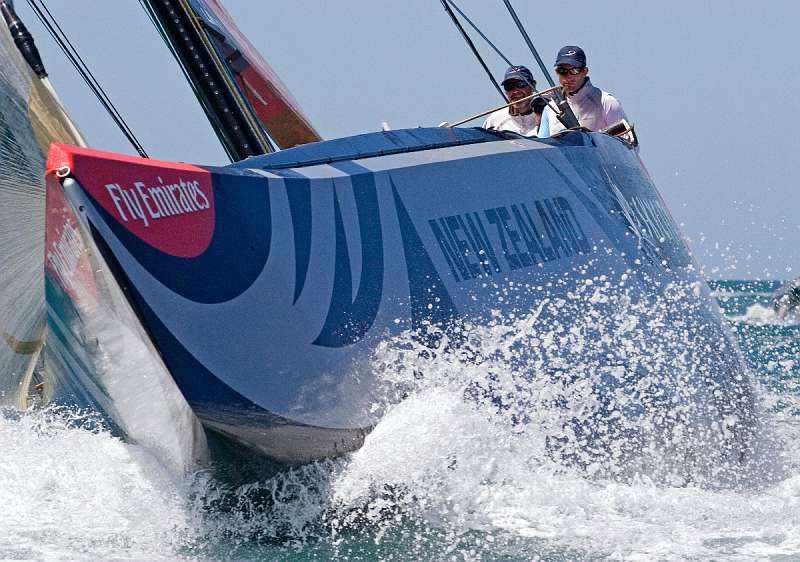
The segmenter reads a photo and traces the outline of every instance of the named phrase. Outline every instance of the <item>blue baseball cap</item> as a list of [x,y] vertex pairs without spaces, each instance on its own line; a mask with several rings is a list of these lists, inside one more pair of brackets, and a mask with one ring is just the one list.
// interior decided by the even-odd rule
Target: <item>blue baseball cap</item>
[[502,84],[504,84],[510,80],[519,80],[525,82],[535,89],[536,82],[531,72],[527,67],[519,65],[520,66],[511,66],[506,70]]
[[555,66],[564,65],[570,65],[574,67],[581,68],[586,67],[586,56],[583,50],[577,46],[563,46],[558,52],[555,64]]

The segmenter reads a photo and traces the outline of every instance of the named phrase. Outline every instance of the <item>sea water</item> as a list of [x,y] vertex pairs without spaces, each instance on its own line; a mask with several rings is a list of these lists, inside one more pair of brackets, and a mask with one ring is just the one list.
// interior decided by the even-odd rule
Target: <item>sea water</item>
[[[550,440],[558,423],[539,402],[533,416],[520,422],[531,397],[508,396],[483,404],[463,381],[486,375],[469,369],[489,369],[487,362],[420,355],[412,346],[388,345],[377,361],[403,391],[359,451],[346,458],[324,462],[238,487],[219,481],[208,471],[180,477],[166,469],[144,448],[125,443],[111,434],[90,412],[51,408],[24,415],[6,412],[0,418],[0,560],[679,560],[800,560],[800,326],[776,319],[769,305],[775,282],[720,282],[713,287],[751,367],[755,379],[761,422],[754,462],[736,475],[709,472],[672,449],[660,456],[655,446],[649,463],[629,463],[623,449],[609,467],[586,459],[575,466],[557,461]],[[503,350],[509,346],[507,330],[488,331],[474,353],[493,356],[493,382],[502,377]]]

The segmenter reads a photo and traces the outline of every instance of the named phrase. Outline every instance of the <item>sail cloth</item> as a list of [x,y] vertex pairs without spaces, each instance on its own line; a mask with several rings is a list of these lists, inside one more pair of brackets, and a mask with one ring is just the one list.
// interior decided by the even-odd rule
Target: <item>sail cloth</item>
[[0,406],[26,407],[29,381],[43,342],[45,323],[43,263],[45,227],[45,188],[43,179],[48,146],[54,141],[86,145],[69,119],[48,83],[36,77],[18,51],[7,28],[0,25],[0,157],[0,336]]
[[204,30],[226,69],[234,79],[244,97],[246,98],[262,127],[281,149],[322,140],[302,111],[296,101],[274,71],[238,28],[231,17],[217,0],[189,0],[190,5],[198,18],[202,21]]

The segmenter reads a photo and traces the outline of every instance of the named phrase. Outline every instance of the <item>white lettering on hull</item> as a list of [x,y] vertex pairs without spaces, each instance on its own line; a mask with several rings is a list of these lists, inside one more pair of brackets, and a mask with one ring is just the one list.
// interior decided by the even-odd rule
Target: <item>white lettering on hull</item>
[[176,216],[201,212],[210,208],[210,200],[201,188],[199,181],[186,181],[179,179],[177,183],[167,184],[159,177],[157,185],[147,186],[144,182],[136,181],[128,188],[122,186],[118,183],[108,183],[105,187],[121,221],[126,222],[140,220],[147,228],[154,221]]

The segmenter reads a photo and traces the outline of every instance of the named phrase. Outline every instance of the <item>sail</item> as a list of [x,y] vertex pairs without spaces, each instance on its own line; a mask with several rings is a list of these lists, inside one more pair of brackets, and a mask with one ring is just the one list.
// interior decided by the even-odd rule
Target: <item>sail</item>
[[45,190],[43,175],[48,147],[52,141],[81,145],[85,143],[65,112],[46,79],[37,78],[19,52],[7,28],[0,25],[0,96],[3,101],[0,105],[0,265],[0,333],[0,406],[24,407],[27,402],[30,378],[42,346],[45,326],[44,281],[42,262],[44,250],[45,214]]
[[196,13],[202,20],[207,33],[227,69],[235,79],[237,84],[252,108],[262,126],[281,149],[322,140],[300,108],[297,102],[275,72],[239,29],[218,0],[189,0]]
[[275,73],[239,30],[217,0],[144,0],[145,7],[181,66],[219,139],[231,159],[235,161],[273,151],[274,147],[286,148],[321,140],[318,135]]

